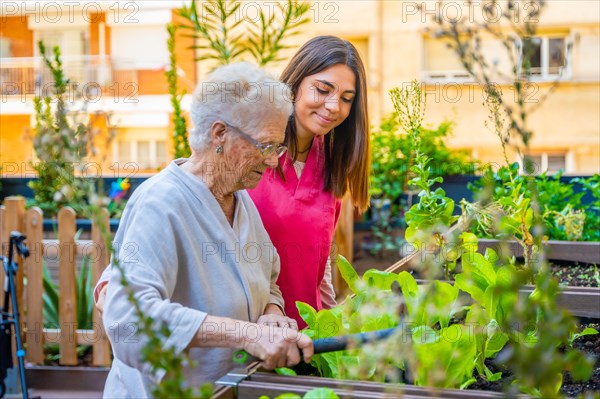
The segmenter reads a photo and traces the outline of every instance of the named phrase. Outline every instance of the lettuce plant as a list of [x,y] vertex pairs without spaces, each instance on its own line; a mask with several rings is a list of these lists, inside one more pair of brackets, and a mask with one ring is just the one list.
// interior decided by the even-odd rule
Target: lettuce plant
[[[411,382],[415,384],[445,388],[466,388],[479,378],[495,382],[503,376],[501,372],[493,373],[485,362],[500,356],[502,362],[515,351],[530,353],[553,341],[553,378],[531,389],[531,380],[536,371],[519,369],[514,383],[523,391],[531,394],[555,396],[561,384],[557,383],[557,370],[570,370],[576,378],[588,379],[591,369],[590,360],[571,348],[557,350],[566,340],[560,338],[563,334],[544,332],[557,321],[530,317],[525,325],[516,323],[515,311],[526,303],[535,314],[547,314],[548,300],[545,295],[552,296],[553,289],[542,293],[538,288],[523,299],[515,288],[515,280],[527,279],[526,271],[521,271],[489,249],[483,254],[473,251],[478,241],[473,233],[462,233],[458,250],[462,265],[453,284],[441,281],[419,284],[410,273],[404,271],[397,273],[369,270],[361,278],[343,257],[338,257],[337,264],[341,274],[353,292],[343,303],[332,309],[318,311],[306,304],[297,301],[298,310],[309,327],[303,331],[313,339],[325,338],[397,327],[397,332],[384,341],[355,346],[343,351],[314,355],[312,364],[321,376],[342,379]],[[561,331],[568,333],[572,342],[575,322],[559,311],[556,316],[562,323]]]

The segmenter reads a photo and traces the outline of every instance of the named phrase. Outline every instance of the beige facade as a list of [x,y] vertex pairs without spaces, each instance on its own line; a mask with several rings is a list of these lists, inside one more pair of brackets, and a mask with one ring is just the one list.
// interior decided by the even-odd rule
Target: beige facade
[[[450,147],[471,150],[472,154],[484,162],[502,163],[501,148],[497,137],[484,126],[488,111],[482,106],[483,94],[480,87],[467,76],[455,57],[441,42],[430,35],[434,14],[448,19],[460,16],[474,20],[483,18],[482,6],[466,7],[464,2],[447,1],[441,7],[437,1],[366,0],[312,1],[308,14],[310,21],[301,34],[287,41],[292,47],[285,52],[289,57],[306,39],[321,34],[337,35],[352,41],[359,50],[367,67],[371,125],[377,125],[381,117],[392,111],[388,90],[416,79],[424,83],[427,94],[426,124],[434,125],[445,119],[456,121],[454,135],[449,141]],[[179,2],[136,1],[122,3],[137,5],[118,8],[104,2],[98,19],[79,19],[82,35],[60,36],[73,55],[111,58],[112,77],[123,76],[121,83],[130,82],[135,75],[136,93],[131,93],[121,84],[104,89],[102,101],[96,106],[113,112],[113,121],[118,126],[116,139],[107,155],[110,165],[138,164],[138,171],[152,172],[170,157],[170,107],[163,76],[167,62],[164,26],[176,18],[173,9]],[[529,127],[534,133],[531,149],[541,168],[555,169],[562,168],[569,174],[600,173],[600,3],[593,1],[551,0],[539,19],[539,71],[528,91],[530,103],[540,102],[551,87],[554,93],[530,115]],[[37,56],[33,42],[40,36],[57,38],[46,32],[74,27],[65,19],[53,20],[46,15],[36,16],[33,8],[15,11],[2,5],[2,73],[6,76],[9,62],[16,66],[20,58]],[[26,102],[8,93],[3,79],[1,150],[2,163],[31,157],[31,148],[23,144],[26,116],[32,113],[29,97]],[[193,63],[194,54],[180,45],[177,53],[182,69],[182,83],[189,92],[211,67],[208,63]],[[484,40],[484,53],[501,70],[507,71],[510,65],[498,42]],[[243,1],[237,16],[247,19],[256,18],[257,7],[278,12],[272,1]],[[529,18],[532,2],[515,2],[522,10],[521,18]],[[497,78],[507,99],[514,95],[507,82]],[[276,75],[285,63],[269,66]],[[74,13],[82,13],[86,5],[80,5]],[[510,153],[511,160],[518,160],[517,154]],[[115,86],[120,88],[119,96],[115,96]],[[99,11],[88,6],[86,12]],[[126,102],[131,94],[134,103]],[[183,106],[189,106],[189,96]],[[18,8],[22,2],[13,2]]]
[[[474,6],[468,8],[465,2],[446,1],[442,6],[436,1],[344,1],[336,2],[335,23],[325,23],[322,19],[310,27],[310,34],[332,34],[342,36],[356,43],[365,56],[369,78],[369,98],[372,124],[376,125],[380,117],[392,111],[388,90],[416,79],[424,83],[427,96],[426,123],[434,125],[447,118],[456,122],[454,135],[449,142],[450,147],[471,150],[472,154],[483,162],[504,163],[498,137],[485,127],[488,111],[482,104],[484,97],[481,89],[465,72],[456,56],[441,40],[433,38],[431,34],[436,29],[431,19],[436,15],[449,19],[461,16],[471,21],[483,19],[482,2],[473,2]],[[534,132],[530,154],[538,160],[539,170],[563,168],[567,174],[591,174],[600,172],[600,2],[555,0],[547,2],[539,19],[538,31],[541,41],[540,70],[527,89],[527,100],[533,109],[527,127]],[[483,42],[483,54],[503,72],[511,71],[506,53],[499,42],[489,38]],[[560,76],[552,67],[551,50],[562,45],[565,64]],[[532,19],[531,14],[536,9],[530,1],[516,2],[522,13],[516,22]],[[510,102],[515,96],[514,90],[507,80],[498,78],[497,82]],[[519,157],[512,150],[509,155],[511,161],[518,161]],[[487,22],[494,21],[494,15],[487,17]]]

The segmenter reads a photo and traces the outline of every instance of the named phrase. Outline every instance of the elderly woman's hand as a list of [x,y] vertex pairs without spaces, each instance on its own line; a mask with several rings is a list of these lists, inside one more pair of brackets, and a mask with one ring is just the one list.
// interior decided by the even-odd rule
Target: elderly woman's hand
[[95,306],[98,311],[102,315],[107,292],[108,284],[104,284],[101,289],[98,295],[97,300]]
[[309,363],[314,351],[313,342],[308,336],[290,328],[283,328],[271,326],[261,325],[257,336],[253,337],[247,337],[245,340],[244,349],[252,355],[263,361],[263,367],[270,370],[275,368],[286,367],[292,367],[299,363],[304,358],[305,363]]
[[304,362],[310,362],[314,349],[312,341],[308,336],[294,329],[288,327],[284,328],[259,324],[217,316],[207,315],[188,347],[228,347],[238,349],[243,349],[251,355],[263,361],[264,367],[268,369],[283,367],[291,367],[297,364],[304,358]]
[[285,328],[290,328],[298,331],[298,326],[297,321],[293,319],[285,316],[281,310],[277,305],[273,304],[268,304],[265,310],[263,315],[257,320],[257,324]]

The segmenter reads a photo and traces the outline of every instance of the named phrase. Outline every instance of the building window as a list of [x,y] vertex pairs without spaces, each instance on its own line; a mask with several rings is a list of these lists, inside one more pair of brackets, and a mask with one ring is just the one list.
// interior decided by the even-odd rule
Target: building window
[[151,168],[153,163],[151,159],[150,148],[150,141],[137,141],[137,162],[141,169]]
[[119,140],[118,145],[117,159],[116,161],[123,164],[127,162],[130,162],[132,158],[131,141]]
[[4,58],[11,57],[11,43],[10,39],[2,37],[0,37],[0,57]]
[[428,82],[453,81],[464,81],[469,79],[469,75],[463,66],[459,57],[449,45],[450,43],[448,39],[424,37],[423,81]]
[[551,36],[532,37],[528,43],[523,43],[520,50],[522,58],[521,67],[521,74],[526,77],[542,80],[547,79],[554,79],[558,77],[568,77],[568,70],[567,41],[565,37]]
[[[69,28],[65,27],[60,29],[56,28],[37,30],[34,33],[35,44],[42,40],[46,48],[46,54],[52,55],[54,46],[60,47],[61,55],[62,67],[65,73],[69,78],[71,82],[82,86],[89,81],[85,79],[86,72],[89,61],[86,57],[88,54],[88,48],[89,36],[86,28]],[[49,69],[44,67],[40,70],[42,87],[47,87],[54,80]],[[41,56],[37,44],[34,48],[34,53],[36,57]]]
[[156,158],[156,163],[159,165],[166,165],[168,158],[167,149],[167,145],[166,141],[156,141],[156,152],[155,150]]
[[520,157],[518,161],[520,165],[520,172],[523,174],[536,175],[545,172],[549,174],[553,174],[561,171],[566,172],[570,171],[568,159],[568,154],[564,153],[542,153],[529,155],[523,158]]
[[135,164],[138,169],[154,169],[164,167],[167,162],[167,143],[163,140],[119,140],[114,154],[119,158],[114,161],[118,163],[119,168],[123,168],[126,164],[131,163]]
[[[137,24],[126,23],[121,25],[111,27],[110,42],[111,53],[115,69],[120,70],[154,69],[163,67],[169,56],[167,46],[168,33],[165,29],[158,26],[145,26]],[[138,45],[141,38],[147,43],[153,43],[152,46]]]
[[[568,37],[564,35],[555,35],[537,36],[520,42],[518,46],[518,52],[521,58],[520,65],[520,73],[522,77],[534,80],[549,80],[561,77],[568,78],[570,73],[569,66],[570,55],[568,50],[570,47]],[[448,38],[436,38],[425,36],[423,43],[423,82],[445,82],[467,81],[469,76],[456,52],[449,46],[450,42]],[[498,42],[493,40],[487,40],[481,44],[483,56],[499,70],[509,74],[513,67],[507,64],[509,59],[499,54],[503,51]]]

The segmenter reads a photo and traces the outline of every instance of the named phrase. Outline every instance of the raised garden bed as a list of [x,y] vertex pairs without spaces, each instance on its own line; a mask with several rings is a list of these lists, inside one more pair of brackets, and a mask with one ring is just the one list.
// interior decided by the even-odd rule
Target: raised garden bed
[[[555,276],[561,284],[562,290],[558,299],[559,303],[569,309],[573,315],[579,317],[600,318],[600,288],[598,287],[597,274],[600,270],[600,242],[577,242],[552,241],[548,242],[550,252],[549,256]],[[382,265],[388,265],[397,259],[390,257],[382,259],[376,259],[370,256],[364,256],[354,261],[359,275],[373,266],[381,271],[387,269]],[[479,252],[483,252],[487,248],[498,249],[500,242],[496,240],[480,240]],[[394,271],[407,270],[411,267],[407,257],[402,267]],[[520,247],[514,243],[514,249],[518,257]],[[522,293],[529,294],[532,288],[525,288]],[[567,280],[563,280],[560,276],[570,276]],[[583,285],[572,285],[572,283],[583,283]],[[579,262],[587,262],[593,264],[583,264]]]
[[[581,329],[588,326],[598,329],[598,321],[600,317],[600,290],[597,279],[597,267],[593,264],[586,264],[581,262],[590,262],[600,264],[600,243],[572,242],[547,242],[548,255],[555,277],[570,275],[569,279],[564,282],[557,300],[559,305],[564,306],[573,315],[578,317]],[[564,395],[574,396],[584,393],[589,395],[600,392],[600,335],[580,337],[574,341],[574,347],[595,357],[596,361],[591,379],[586,382],[573,382],[568,373],[564,373],[564,382],[560,393]],[[466,391],[451,391],[438,397],[469,397],[475,391],[478,395],[481,389],[499,390],[501,385],[483,380],[483,384],[476,383]],[[410,256],[397,262],[385,270],[397,272],[410,269],[410,258],[415,259],[419,256]],[[363,274],[369,266],[376,262],[371,262],[374,258],[366,256],[356,262],[358,274]],[[481,240],[486,242],[479,248],[478,252],[483,252],[487,246],[493,248],[499,246],[499,241]],[[383,264],[393,263],[393,258],[382,263],[380,258],[377,270],[384,270]],[[521,295],[529,295],[534,287],[524,287],[521,291]],[[589,286],[572,286],[568,283],[583,283]],[[327,386],[316,381],[311,386]],[[485,392],[482,397],[491,397],[489,392]],[[510,378],[510,372],[502,374]],[[413,393],[404,391],[404,395]],[[478,388],[472,392],[470,388]],[[520,256],[515,250],[514,255]],[[452,396],[455,392],[457,396]]]
[[215,392],[213,399],[227,399],[232,398],[257,399],[264,395],[272,398],[285,393],[293,393],[301,395],[317,387],[324,387],[332,389],[341,398],[353,399],[358,398],[372,399],[383,398],[405,398],[409,399],[442,398],[454,399],[501,398],[506,397],[503,393],[471,390],[438,389],[408,385],[402,385],[363,381],[342,380],[309,376],[284,376],[257,371],[252,373],[252,366],[250,370],[236,369],[226,376],[232,381],[240,381],[235,384],[221,388]]
[[[466,390],[419,387],[407,384],[393,384],[365,381],[343,380],[310,376],[284,376],[261,371],[258,361],[245,368],[235,369],[220,379],[217,383],[213,399],[257,399],[265,395],[271,398],[287,393],[302,395],[315,388],[330,388],[341,398],[353,399],[358,398],[397,398],[420,399],[432,398],[467,399],[505,398],[507,394],[496,391],[501,388],[500,383],[491,383],[485,380],[479,381]],[[600,335],[581,336],[573,342],[574,347],[595,356],[596,360],[592,377],[588,382],[573,382],[568,373],[564,373],[564,381],[560,394],[572,397],[583,394],[594,394],[600,391],[600,359],[598,355],[600,351]],[[595,322],[585,324],[585,326],[600,329],[597,318]],[[531,398],[525,394],[511,397],[522,398]],[[506,377],[507,381],[512,378],[510,374]]]

